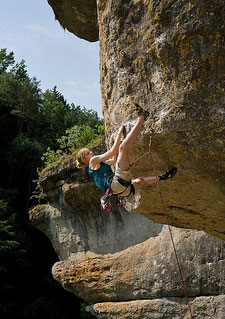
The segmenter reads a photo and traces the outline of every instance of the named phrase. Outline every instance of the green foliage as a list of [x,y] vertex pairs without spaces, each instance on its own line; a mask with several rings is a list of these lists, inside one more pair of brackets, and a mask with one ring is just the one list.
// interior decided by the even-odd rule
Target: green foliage
[[[38,204],[42,203],[44,201],[45,197],[42,187],[41,187],[39,179],[41,172],[40,168],[37,168],[37,173],[38,179],[33,180],[34,185],[36,185],[35,189],[33,190],[32,195],[30,199],[36,199]],[[43,161],[45,160],[44,158]]]
[[14,263],[15,266],[22,261],[24,256],[25,250],[21,248],[21,242],[22,236],[20,232],[16,231],[16,214],[11,213],[8,203],[4,199],[0,199],[0,257],[1,261],[0,270],[0,276],[8,275],[9,271],[9,266],[13,260],[17,260]]
[[105,129],[104,120],[103,120],[99,122],[100,123],[96,125],[97,131],[99,135],[103,136],[105,133]]
[[[27,80],[29,79],[26,68],[25,61],[23,60],[20,61],[22,62],[15,64],[17,65],[14,65],[11,71],[14,75],[17,78],[21,80]],[[35,78],[32,79],[35,80]]]
[[10,143],[8,152],[6,154],[8,158],[8,163],[15,165],[16,165],[18,169],[22,164],[22,166],[26,163],[29,167],[30,163],[38,162],[37,159],[43,151],[43,147],[36,140],[32,140],[23,133],[16,135],[16,137]]
[[[49,273],[52,265],[57,261],[57,257],[49,241],[44,235],[29,224],[27,214],[28,208],[44,201],[44,195],[38,180],[40,172],[39,167],[57,160],[62,156],[63,152],[71,153],[76,147],[81,147],[104,134],[104,124],[95,111],[68,104],[62,94],[58,92],[56,87],[43,93],[40,89],[40,84],[37,79],[29,77],[24,60],[16,64],[13,52],[7,53],[7,49],[0,49],[0,168],[1,172],[0,189],[0,279],[1,289],[0,318],[38,318],[45,313],[49,318],[49,312],[56,319],[82,318],[89,318],[80,312],[80,300],[67,292],[60,286],[55,287],[55,282]],[[34,186],[32,180],[36,180],[36,191]],[[34,196],[29,199],[34,190]],[[72,303],[76,300],[76,305]]]
[[51,164],[52,163],[57,162],[62,157],[63,153],[61,150],[59,150],[55,151],[50,149],[50,147],[48,147],[46,152],[43,154],[41,158],[44,163],[46,166]]
[[6,71],[9,66],[14,64],[15,60],[14,62],[14,53],[12,52],[8,54],[7,55],[7,51],[5,48],[0,50],[0,74]]
[[65,132],[69,129],[75,126],[81,126],[86,125],[93,129],[102,121],[98,117],[96,112],[92,110],[86,110],[86,108],[82,108],[73,104],[69,105],[61,94],[58,92],[56,87],[54,87],[53,90],[47,90],[42,96],[42,102],[40,106],[40,115],[42,118],[43,128],[45,132],[45,143],[52,149],[56,151],[58,149],[58,145],[56,141],[66,134]]
[[[13,227],[12,225],[14,216],[7,217],[7,205],[8,205],[5,201],[1,199],[0,202],[0,259],[2,260],[10,253],[14,251],[18,248],[19,244],[15,239],[15,232],[13,231]],[[7,272],[7,270],[2,264],[0,269],[1,273],[2,271]]]
[[57,90],[55,86],[53,90],[48,90],[42,94],[42,102],[40,106],[40,115],[42,118],[43,123],[43,127],[45,131],[45,140],[49,146],[51,144],[64,133],[67,126],[65,119],[69,110],[69,106],[66,102],[61,94]]
[[69,129],[67,129],[65,134],[61,138],[57,140],[59,147],[59,149],[55,151],[48,147],[47,151],[43,154],[42,159],[45,167],[51,164],[60,160],[64,153],[68,154],[72,154],[76,150],[91,144],[93,143],[104,135],[103,123],[99,124],[101,125],[96,125],[97,129],[93,129],[87,125],[76,125]]
[[83,302],[81,304],[81,318],[84,319],[90,319],[93,317],[86,311],[86,307],[89,305],[87,303]]
[[79,126],[77,125],[73,127],[67,130],[66,129],[66,134],[59,139],[58,140],[59,145],[60,149],[65,150],[65,152],[73,152],[74,150],[84,146],[88,144],[88,142],[93,140],[96,136],[96,133],[94,129],[87,125],[81,125]]

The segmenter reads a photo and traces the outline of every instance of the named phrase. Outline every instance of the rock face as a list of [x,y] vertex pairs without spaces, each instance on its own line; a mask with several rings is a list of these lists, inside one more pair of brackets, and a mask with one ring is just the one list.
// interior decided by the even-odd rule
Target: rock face
[[[32,223],[49,237],[60,259],[53,267],[53,276],[64,288],[80,297],[90,304],[88,310],[98,318],[188,318],[189,314],[175,256],[167,226],[156,224],[140,214],[128,212],[125,208],[118,208],[113,202],[113,212],[105,213],[100,210],[100,199],[102,192],[96,188],[85,170],[78,170],[75,166],[75,158],[71,156],[43,173],[40,180],[46,194],[49,204],[37,206],[30,213],[30,219]],[[221,254],[221,241],[206,234],[202,231],[189,230],[171,227],[177,253],[182,269],[192,309],[197,318],[203,318],[215,313],[217,318],[223,318],[225,299],[225,295],[217,296],[225,285],[224,274],[224,260]],[[156,188],[152,188],[151,194],[157,193]],[[225,250],[225,243],[222,243],[222,249]]]
[[[114,0],[104,1],[98,0],[98,12],[100,33],[101,75],[101,83],[103,110],[108,134],[116,131],[122,122],[132,121],[135,117],[128,102],[135,100],[152,113],[152,118],[147,122],[141,138],[131,153],[132,159],[148,151],[149,128],[153,127],[155,131],[153,146],[153,154],[158,170],[162,171],[169,166],[177,166],[179,170],[176,182],[166,185],[164,191],[171,225],[180,227],[200,229],[208,233],[225,239],[225,164],[225,61],[224,57],[225,47],[225,2],[221,0],[174,1],[136,0],[126,1]],[[158,213],[160,208],[158,199],[154,198],[149,206],[148,192],[142,191],[139,205],[136,211],[157,222],[164,223],[164,217]],[[133,176],[152,175],[151,161],[147,158],[133,168]]]
[[[147,318],[162,319],[170,319],[191,318],[187,313],[187,309],[183,302],[180,298],[166,298],[162,304],[162,300],[157,299],[151,300],[146,300],[126,302],[116,303],[110,303],[110,302],[102,304],[100,303],[88,308],[91,313],[101,319],[131,319],[143,319]],[[194,318],[198,319],[207,318],[224,318],[225,309],[224,306],[224,295],[219,297],[200,297],[193,300],[191,297],[191,303],[193,311],[195,315]]]
[[[194,318],[225,318],[225,296],[217,294],[225,285],[224,243],[225,235],[225,167],[224,163],[225,123],[225,91],[224,26],[225,4],[223,0],[178,0],[174,1],[136,0],[97,0],[101,63],[101,84],[103,109],[106,126],[106,142],[124,121],[127,133],[137,119],[129,103],[134,100],[150,111],[152,116],[147,122],[131,152],[131,159],[137,158],[148,150],[150,126],[154,129],[152,154],[159,174],[170,166],[178,166],[178,174],[174,179],[160,184],[168,214],[173,236],[187,289]],[[114,207],[111,214],[101,213],[99,201],[102,194],[90,180],[87,172],[76,169],[74,155],[42,173],[40,181],[47,197],[48,204],[37,207],[30,212],[30,219],[35,226],[46,233],[61,260],[53,266],[53,276],[68,290],[76,294],[90,304],[88,310],[98,318],[111,319],[136,319],[154,318],[167,319],[190,318],[184,295],[174,254],[159,197],[155,187],[144,188],[123,208]],[[57,1],[49,0],[61,24],[75,34],[91,41],[96,40],[96,11],[94,2],[70,0]],[[147,156],[131,168],[133,176],[153,174],[151,159]]]
[[[101,79],[102,100],[107,136],[116,131],[123,121],[129,129],[135,117],[129,102],[135,100],[151,112],[152,116],[147,123],[140,139],[131,152],[132,159],[147,152],[149,139],[149,127],[155,128],[153,151],[157,169],[161,172],[170,166],[176,166],[180,170],[175,183],[167,184],[164,190],[166,202],[168,203],[169,223],[174,226],[202,230],[214,236],[225,239],[225,214],[224,210],[225,196],[225,152],[225,61],[224,57],[225,45],[225,2],[221,0],[174,1],[132,0],[128,1],[112,0],[97,0],[101,63]],[[59,1],[49,0],[62,25],[77,35],[87,28],[94,29],[90,21],[96,24],[96,1],[63,0]],[[132,209],[158,223],[165,223],[163,214],[159,213],[161,207],[157,198],[153,198],[149,206],[149,192],[142,191],[140,203],[137,208]],[[148,157],[132,168],[134,177],[142,175],[152,175],[153,171]],[[90,39],[98,39],[91,35]],[[82,26],[76,24],[82,21]],[[87,30],[83,34],[90,34]],[[78,17],[80,11],[82,18]]]
[[83,39],[93,42],[98,40],[98,35],[99,33],[97,21],[97,10],[96,1],[94,0],[48,0],[48,2],[51,6],[55,14],[55,18],[59,21],[63,28],[65,28],[69,31],[73,33],[77,36]]

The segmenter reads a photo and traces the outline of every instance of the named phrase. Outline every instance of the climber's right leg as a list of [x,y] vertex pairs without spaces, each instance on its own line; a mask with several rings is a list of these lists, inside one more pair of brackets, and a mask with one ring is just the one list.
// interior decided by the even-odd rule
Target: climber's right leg
[[130,169],[130,164],[129,157],[128,153],[131,146],[136,140],[139,133],[143,125],[144,121],[144,115],[140,115],[135,125],[126,137],[121,144],[120,144],[118,157],[117,162],[121,170],[122,170],[126,171]]
[[135,125],[129,133],[121,144],[120,144],[118,157],[117,162],[121,170],[122,170],[126,171],[130,169],[130,164],[128,152],[133,143],[135,142],[144,122],[147,118],[149,116],[149,112],[144,110],[137,104],[133,104],[134,106],[135,111],[138,115],[138,119]]

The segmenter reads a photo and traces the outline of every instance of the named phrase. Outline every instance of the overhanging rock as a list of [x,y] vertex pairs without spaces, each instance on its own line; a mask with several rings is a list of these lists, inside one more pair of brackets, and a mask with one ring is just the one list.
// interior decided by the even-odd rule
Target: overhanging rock
[[97,11],[96,0],[48,0],[48,2],[51,6],[55,14],[55,18],[59,21],[63,28],[65,28],[69,31],[73,33],[77,36],[81,38],[89,41],[94,42],[98,40],[98,32],[97,15]]
[[[224,57],[225,47],[225,2],[221,0],[176,1],[134,0],[130,1],[98,0],[98,13],[100,33],[101,77],[102,102],[107,134],[115,132],[123,122],[129,126],[135,118],[130,102],[135,101],[151,112],[151,117],[148,121],[138,142],[131,152],[131,159],[135,158],[147,151],[150,126],[156,131],[152,151],[159,174],[172,166],[178,166],[178,174],[173,181],[163,184],[163,193],[168,206],[169,221],[173,226],[200,229],[212,235],[225,239],[225,115],[225,61]],[[155,222],[164,223],[164,217],[161,212],[161,205],[157,194],[149,194],[149,190],[142,190],[140,204],[135,211],[146,216]],[[152,175],[153,171],[148,157],[132,168],[133,176]]]

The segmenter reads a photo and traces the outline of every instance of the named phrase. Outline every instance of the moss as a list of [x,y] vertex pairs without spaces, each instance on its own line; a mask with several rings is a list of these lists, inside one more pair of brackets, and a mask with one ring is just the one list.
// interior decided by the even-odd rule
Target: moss
[[49,171],[53,170],[57,167],[61,160],[61,159],[57,161],[53,163],[52,163],[47,166],[41,171],[40,176],[44,175]]
[[[51,172],[55,170],[60,165],[65,169],[70,167],[71,161],[74,160],[75,160],[77,154],[79,150],[80,149],[75,149],[72,154],[63,154],[61,158],[55,162],[50,164],[43,169],[40,174],[40,176],[46,175],[47,174],[51,174]],[[88,144],[83,147],[89,148],[93,148],[97,146],[103,142],[105,137],[100,136],[95,139]]]
[[28,212],[30,216],[30,217],[39,216],[47,206],[47,204],[41,204],[43,205],[38,205],[36,206]]

